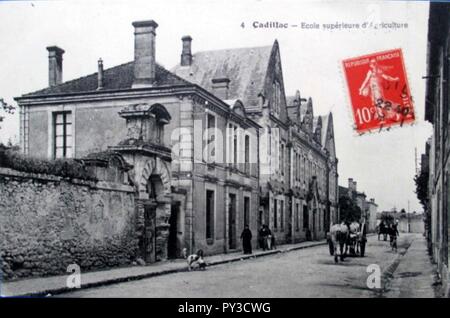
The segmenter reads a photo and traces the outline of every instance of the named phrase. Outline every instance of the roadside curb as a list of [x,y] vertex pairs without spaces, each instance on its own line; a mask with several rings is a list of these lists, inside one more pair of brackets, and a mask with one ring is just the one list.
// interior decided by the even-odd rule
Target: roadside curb
[[[4,298],[19,298],[40,297],[44,297],[56,295],[87,289],[111,285],[119,283],[134,281],[154,277],[170,274],[189,271],[187,267],[185,266],[179,268],[164,270],[142,274],[103,280],[89,283],[81,284],[80,288],[75,289],[67,287],[56,288],[33,292],[8,296],[1,296]],[[328,243],[325,241],[319,241],[316,243],[290,247],[283,249],[277,249],[254,255],[241,255],[228,259],[214,261],[207,263],[208,267],[213,266],[258,258],[266,256],[289,252],[323,245]]]
[[394,276],[394,274],[400,263],[402,259],[406,254],[413,243],[414,239],[413,238],[404,249],[403,251],[397,253],[399,254],[395,257],[395,258],[387,267],[382,273],[381,275],[382,279],[382,285],[380,289],[373,291],[376,293],[376,297],[378,298],[382,298],[384,293],[385,293],[389,290],[388,286],[390,282]]

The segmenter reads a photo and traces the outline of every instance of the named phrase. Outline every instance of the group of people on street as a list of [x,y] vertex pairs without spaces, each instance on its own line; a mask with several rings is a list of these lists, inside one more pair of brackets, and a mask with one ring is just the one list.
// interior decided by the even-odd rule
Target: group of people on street
[[[261,249],[266,250],[270,250],[275,248],[275,238],[267,225],[263,224],[260,229],[258,235],[259,233],[259,245]],[[242,242],[243,250],[243,254],[252,254],[252,246],[251,242],[252,238],[252,233],[248,225],[246,223],[240,237]]]
[[383,240],[386,241],[387,239],[387,235],[389,235],[390,241],[390,246],[393,250],[397,251],[397,237],[399,236],[398,225],[398,221],[397,219],[394,223],[386,224],[384,220],[382,220],[379,225],[378,228],[378,240],[380,240],[380,236],[383,235]]

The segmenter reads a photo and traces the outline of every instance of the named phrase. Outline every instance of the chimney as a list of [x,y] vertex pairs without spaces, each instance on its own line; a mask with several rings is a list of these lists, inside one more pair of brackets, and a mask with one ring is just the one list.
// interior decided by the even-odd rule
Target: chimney
[[62,62],[63,60],[62,55],[66,52],[62,49],[56,46],[48,46],[47,49],[49,53],[49,87],[54,86],[62,83]]
[[350,190],[353,189],[353,180],[354,179],[350,178],[348,180],[348,187]]
[[191,46],[192,38],[188,35],[182,37],[182,50],[180,66],[190,66],[192,63],[192,59]]
[[103,62],[101,58],[98,61],[98,85],[97,90],[99,90],[103,89],[103,81],[104,77]]
[[156,76],[155,46],[155,35],[156,37],[155,29],[159,26],[156,22],[152,20],[146,21],[137,21],[132,23],[135,29],[134,36],[135,36],[134,53],[134,78],[132,88],[150,87],[154,84]]
[[228,95],[230,79],[226,78],[215,78],[211,80],[213,84],[212,83],[213,94],[217,97],[223,100],[227,100],[228,99]]

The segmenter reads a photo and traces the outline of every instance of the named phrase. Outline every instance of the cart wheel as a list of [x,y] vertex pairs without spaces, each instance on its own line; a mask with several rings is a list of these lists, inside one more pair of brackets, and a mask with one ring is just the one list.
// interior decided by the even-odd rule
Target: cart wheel
[[360,248],[360,256],[363,257],[364,257],[365,253],[365,247],[366,243],[364,242],[362,242]]

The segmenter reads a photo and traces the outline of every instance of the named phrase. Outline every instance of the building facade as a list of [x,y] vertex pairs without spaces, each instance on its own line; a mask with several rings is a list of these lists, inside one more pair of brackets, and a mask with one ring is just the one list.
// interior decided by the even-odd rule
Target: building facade
[[410,213],[406,213],[406,211],[399,212],[395,211],[385,211],[377,213],[377,220],[379,224],[383,219],[388,219],[391,223],[398,222],[398,226],[397,228],[399,232],[406,233],[415,233],[424,234],[425,230],[424,221],[424,214],[415,212],[415,211]]
[[371,232],[376,232],[377,228],[377,212],[378,206],[375,202],[375,199],[371,198],[368,202],[367,200],[368,210],[368,231]]
[[425,119],[433,124],[434,131],[427,149],[428,154],[429,184],[429,202],[428,206],[431,213],[431,247],[434,259],[437,263],[439,272],[447,290],[449,275],[448,231],[449,227],[448,216],[449,212],[450,184],[449,180],[450,166],[450,141],[449,134],[450,122],[449,103],[450,91],[449,87],[450,27],[450,5],[445,3],[430,3],[428,38],[428,45],[425,108]]
[[247,223],[255,236],[262,224],[268,224],[280,243],[323,238],[331,219],[337,218],[337,160],[335,151],[332,115],[314,118],[312,111],[312,101],[303,104],[299,96],[294,102],[295,116],[289,116],[283,80],[278,42],[266,47],[208,51],[191,54],[191,36],[183,36],[180,63],[169,71],[155,61],[155,51],[157,23],[151,20],[134,22],[134,61],[107,69],[103,68],[103,61],[99,60],[97,73],[66,82],[62,80],[64,50],[55,46],[49,47],[49,87],[17,98],[21,117],[21,147],[23,153],[42,158],[73,158],[86,162],[91,158],[113,153],[121,156],[131,167],[127,177],[135,189],[136,225],[141,233],[139,243],[142,258],[147,262],[179,257],[183,248],[191,252],[201,249],[207,254],[223,253],[240,249],[239,235]]
[[376,231],[377,221],[377,212],[378,206],[376,203],[374,198],[367,200],[366,193],[357,191],[357,182],[352,178],[348,178],[348,187],[339,186],[339,197],[344,198],[348,198],[360,209],[361,213],[361,218],[360,222],[364,222],[367,226],[367,231],[372,232]]

